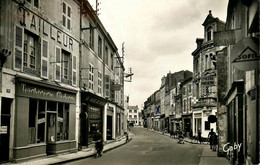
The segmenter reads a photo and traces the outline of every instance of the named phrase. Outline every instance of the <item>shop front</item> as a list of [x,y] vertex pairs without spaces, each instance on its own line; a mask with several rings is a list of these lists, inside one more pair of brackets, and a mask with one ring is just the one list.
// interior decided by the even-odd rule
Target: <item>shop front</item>
[[94,135],[98,132],[102,133],[103,131],[103,121],[104,107],[106,103],[106,100],[101,97],[100,97],[89,92],[82,92],[81,95],[81,101],[82,107],[81,105],[80,122],[80,146],[87,146],[91,143],[92,143]]
[[188,114],[182,114],[182,118],[183,128],[184,134],[187,138],[188,137],[190,136],[190,132],[192,127],[191,128],[192,122],[191,124],[192,118],[192,113]]
[[48,155],[53,154],[57,154],[67,152],[76,152],[75,128],[76,118],[76,91],[66,89],[59,86],[27,79],[20,77],[16,77],[16,96],[15,103],[14,136],[13,159],[16,162],[24,160]]

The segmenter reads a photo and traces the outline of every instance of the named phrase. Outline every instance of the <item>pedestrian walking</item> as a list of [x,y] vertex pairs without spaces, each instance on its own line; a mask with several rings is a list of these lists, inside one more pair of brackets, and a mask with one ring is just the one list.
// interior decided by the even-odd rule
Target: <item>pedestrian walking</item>
[[198,138],[200,145],[201,143],[201,132],[199,128],[198,133]]
[[212,144],[212,150],[215,151],[216,151],[217,146],[218,142],[218,137],[216,133],[213,135]]
[[212,130],[214,129],[212,128],[208,135],[208,136],[210,143],[210,149],[212,149],[213,143],[213,138],[215,134],[216,133]]

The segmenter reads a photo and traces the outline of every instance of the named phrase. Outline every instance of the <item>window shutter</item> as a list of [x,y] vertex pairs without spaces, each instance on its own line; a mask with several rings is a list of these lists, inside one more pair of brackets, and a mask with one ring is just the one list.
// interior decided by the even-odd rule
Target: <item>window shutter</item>
[[14,67],[15,70],[22,70],[23,68],[23,40],[24,31],[22,27],[16,26],[15,33],[15,46]]
[[48,78],[48,42],[44,40],[43,39],[41,43],[42,43],[41,63],[41,77]]
[[71,56],[73,57],[72,60],[72,66],[73,64],[72,69],[72,85],[76,86],[77,79],[76,76],[76,72],[77,74],[76,69],[76,56]]
[[55,73],[56,73],[55,76],[55,80],[60,81],[61,81],[61,49],[57,47],[56,48],[56,57],[55,66],[56,64]]

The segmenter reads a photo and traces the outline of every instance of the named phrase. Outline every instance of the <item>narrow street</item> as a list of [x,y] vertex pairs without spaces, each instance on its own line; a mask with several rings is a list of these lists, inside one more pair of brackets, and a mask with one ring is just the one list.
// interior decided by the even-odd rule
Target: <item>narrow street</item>
[[134,127],[136,128],[131,128],[131,132],[135,135],[133,140],[129,143],[125,145],[111,151],[107,152],[101,157],[97,158],[91,157],[69,163],[68,164],[74,165],[83,164],[88,164],[111,165],[157,165],[161,164],[165,165],[182,164],[199,164],[200,158],[203,148],[204,147],[200,145],[187,143],[183,144],[178,144],[176,139],[172,139],[167,136],[162,135],[155,132],[152,132],[140,127]]

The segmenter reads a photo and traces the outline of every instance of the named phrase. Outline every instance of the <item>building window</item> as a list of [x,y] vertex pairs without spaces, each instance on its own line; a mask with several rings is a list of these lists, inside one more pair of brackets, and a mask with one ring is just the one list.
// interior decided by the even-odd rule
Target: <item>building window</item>
[[208,55],[206,55],[205,58],[205,63],[204,61],[205,65],[205,70],[208,69]]
[[185,85],[182,89],[182,94],[185,95],[186,95],[186,89]]
[[110,87],[111,81],[110,80],[110,76],[106,75],[105,78],[105,97],[110,98]]
[[129,118],[132,118],[132,115],[129,115]]
[[188,89],[189,93],[191,93],[191,85],[190,83]]
[[61,77],[67,80],[70,80],[71,75],[70,71],[71,63],[70,53],[66,52],[67,51],[62,51],[61,67]]
[[130,113],[132,113],[132,110],[129,110]]
[[137,115],[134,115],[134,118],[137,118]]
[[99,70],[98,75],[98,93],[100,93],[101,95],[102,91],[102,74]]
[[27,2],[32,4],[34,7],[39,8],[39,0],[27,0]]
[[114,70],[114,56],[112,52],[111,55],[111,70]]
[[137,113],[137,110],[134,110],[134,113]]
[[27,67],[32,69],[36,69],[36,51],[37,51],[36,47],[36,43],[38,43],[38,38],[37,38],[34,36],[30,34],[26,33],[24,35],[24,59],[23,63],[24,67]]
[[103,56],[105,64],[108,65],[108,47],[106,45],[105,48],[104,56]]
[[71,9],[67,4],[63,2],[63,6],[62,21],[62,25],[68,29],[69,31],[71,28]]
[[99,36],[98,38],[98,55],[101,59],[102,57],[102,40]]
[[183,111],[186,112],[186,108],[187,104],[186,106],[186,100],[184,100],[183,105]]
[[206,121],[205,122],[205,130],[210,130],[210,122]]
[[192,106],[191,96],[189,99],[189,109],[191,112]]
[[90,29],[89,42],[90,47],[93,49],[94,47],[94,29],[92,25],[91,24],[89,25]]
[[93,90],[94,86],[93,88],[94,82],[94,66],[91,64],[89,64],[89,79],[88,77],[89,83],[89,89]]
[[207,28],[207,41],[211,41],[212,39],[212,27],[208,27],[210,28]]

